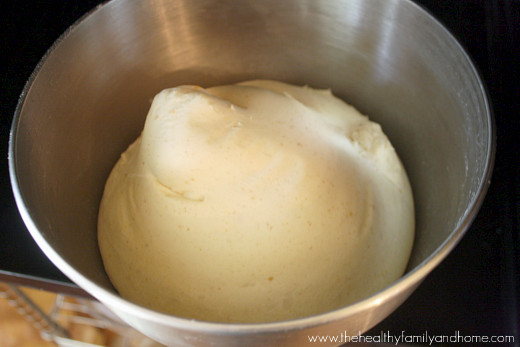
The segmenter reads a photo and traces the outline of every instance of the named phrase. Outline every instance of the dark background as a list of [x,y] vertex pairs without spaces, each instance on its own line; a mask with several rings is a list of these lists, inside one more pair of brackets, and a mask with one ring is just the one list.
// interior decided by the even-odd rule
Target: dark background
[[[462,335],[514,335],[516,346],[520,346],[520,286],[519,187],[520,87],[520,0],[416,0],[418,4],[425,8],[449,29],[471,56],[487,87],[496,122],[497,146],[495,167],[489,192],[475,221],[459,244],[441,265],[431,273],[412,296],[394,313],[367,334],[380,335],[381,331],[399,335],[403,332],[407,335],[453,335],[457,330]],[[33,241],[20,218],[12,196],[7,167],[8,137],[12,119],[19,95],[34,68],[50,46],[73,22],[98,5],[101,1],[3,1],[0,7],[1,72],[0,185],[0,280],[79,294],[83,293],[49,262]]]

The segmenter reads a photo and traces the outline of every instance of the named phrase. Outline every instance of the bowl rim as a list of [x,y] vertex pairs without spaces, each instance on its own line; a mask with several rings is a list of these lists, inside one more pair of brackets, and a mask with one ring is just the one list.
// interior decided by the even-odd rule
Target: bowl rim
[[40,232],[22,195],[17,173],[16,154],[17,131],[25,101],[34,81],[50,55],[73,31],[91,16],[102,8],[116,1],[107,0],[87,12],[66,29],[44,54],[29,77],[18,99],[9,135],[8,157],[9,175],[16,204],[26,227],[37,244],[48,258],[68,277],[77,285],[104,304],[117,311],[157,324],[195,332],[204,332],[208,334],[237,334],[270,333],[305,329],[340,320],[358,313],[378,306],[407,289],[419,284],[435,267],[441,263],[459,242],[478,214],[490,185],[496,154],[496,125],[487,88],[482,79],[480,73],[469,54],[451,32],[434,16],[426,9],[411,0],[402,0],[421,12],[443,31],[446,38],[451,41],[465,60],[480,88],[480,96],[484,103],[488,129],[485,167],[478,189],[467,206],[463,215],[447,238],[438,246],[436,250],[416,266],[405,273],[400,279],[379,291],[355,303],[330,311],[302,318],[264,323],[224,323],[195,320],[171,315],[150,309],[127,300],[118,295],[107,290],[86,277],[67,263],[63,257],[55,251],[51,245]]

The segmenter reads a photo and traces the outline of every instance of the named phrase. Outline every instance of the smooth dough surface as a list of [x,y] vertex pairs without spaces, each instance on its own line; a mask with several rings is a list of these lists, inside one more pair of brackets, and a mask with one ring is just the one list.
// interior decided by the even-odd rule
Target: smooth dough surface
[[391,284],[403,274],[411,251],[414,234],[414,211],[411,188],[401,162],[380,126],[325,90],[319,90],[266,80],[256,80],[205,89],[194,86],[182,86],[164,90],[154,97],[141,135],[122,155],[108,178],[100,207],[98,222],[98,240],[105,268],[113,284],[122,296],[141,305],[178,316],[205,321],[252,323],[285,320],[326,312],[365,298]]

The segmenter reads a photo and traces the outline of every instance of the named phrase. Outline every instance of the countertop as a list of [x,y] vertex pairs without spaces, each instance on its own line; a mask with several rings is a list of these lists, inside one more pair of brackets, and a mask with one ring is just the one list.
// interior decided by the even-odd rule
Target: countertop
[[[387,332],[396,335],[444,335],[513,336],[515,343],[497,343],[492,345],[520,345],[520,237],[519,226],[520,184],[519,155],[520,121],[520,0],[418,0],[414,2],[424,7],[451,31],[470,55],[487,87],[496,122],[497,148],[495,166],[489,191],[473,224],[453,251],[424,281],[409,299],[389,317],[366,334],[375,336]],[[27,79],[48,48],[73,22],[98,5],[101,1],[69,1],[63,0],[33,2],[27,0],[2,2],[0,23],[3,61],[1,68],[2,97],[1,104],[0,152],[3,157],[0,164],[0,280],[81,296],[86,294],[57,269],[38,248],[22,222],[12,195],[9,179],[7,159],[9,130],[17,101]]]

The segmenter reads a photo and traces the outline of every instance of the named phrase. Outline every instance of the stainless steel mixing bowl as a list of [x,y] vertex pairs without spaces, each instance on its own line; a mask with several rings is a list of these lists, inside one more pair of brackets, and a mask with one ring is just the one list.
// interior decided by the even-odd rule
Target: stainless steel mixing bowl
[[[406,0],[344,0],[324,1],[302,0],[252,0],[160,1],[114,0],[99,7],[72,26],[45,55],[26,85],[15,114],[10,142],[9,164],[14,193],[22,216],[31,234],[48,257],[71,279],[137,329],[165,344],[230,346],[301,345],[309,343],[308,335],[338,335],[346,330],[350,334],[366,331],[390,314],[449,253],[473,220],[484,197],[493,163],[494,133],[490,109],[481,80],[466,53],[445,28],[415,4]],[[255,78],[275,79],[329,89],[382,125],[400,155],[409,174],[415,195],[417,226],[415,244],[407,272],[403,278],[380,292],[350,306],[307,318],[267,324],[221,324],[195,321],[162,314],[136,305],[120,297],[109,282],[102,264],[96,241],[96,218],[105,180],[120,154],[140,133],[152,97],[163,88],[183,84],[211,85],[234,82]]]

